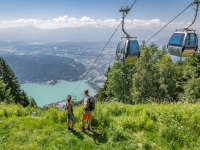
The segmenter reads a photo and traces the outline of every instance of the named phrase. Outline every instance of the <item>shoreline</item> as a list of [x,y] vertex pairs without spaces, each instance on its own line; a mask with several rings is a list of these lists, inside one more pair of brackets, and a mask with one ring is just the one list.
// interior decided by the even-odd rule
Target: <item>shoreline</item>
[[21,82],[20,85],[25,84],[36,84],[45,85],[49,85],[53,86],[59,83],[64,82],[75,82],[84,81],[93,89],[94,89],[97,93],[100,88],[101,87],[97,86],[99,85],[89,80],[49,80],[51,81],[41,82],[35,82],[29,81]]
[[[89,86],[87,87],[93,91],[92,93],[94,93],[91,95],[95,96],[98,91],[100,87],[99,87],[94,83],[88,80],[83,80],[73,81],[59,80],[57,81],[51,81],[52,83],[56,83],[54,84],[48,84],[51,82],[34,83],[36,82],[27,82],[23,84],[31,84],[31,85],[27,85],[29,86],[33,86],[32,85],[33,84],[38,84],[46,86],[53,86],[51,87],[55,86],[60,83],[65,82],[72,82],[73,85],[73,82],[83,82]],[[59,108],[63,108],[63,107],[65,104],[66,100],[60,99],[58,98],[60,97],[57,97],[58,99],[52,102],[49,102],[45,100],[44,102],[46,101],[48,103],[44,103],[42,102],[43,100],[36,98],[35,99],[36,103],[38,103],[38,106],[42,108],[48,107],[51,106],[55,106]],[[75,104],[76,105],[80,103],[81,99],[76,99],[76,95],[73,100],[73,101]],[[33,96],[28,95],[31,97],[34,97],[32,98],[36,97],[32,95]],[[21,84],[22,87],[24,85],[22,84]],[[33,94],[36,95],[36,94],[37,93]]]
[[[64,109],[66,105],[66,100],[63,100],[56,102],[44,105],[42,108],[55,107],[59,108],[60,109]],[[73,105],[78,106],[76,105],[81,105],[83,102],[83,100],[75,101],[72,100]]]
[[47,81],[41,81],[37,82],[31,81],[24,81],[18,82],[21,84],[19,85],[24,84],[42,84],[55,85],[59,83],[64,81],[71,82],[82,81],[80,80],[51,80]]

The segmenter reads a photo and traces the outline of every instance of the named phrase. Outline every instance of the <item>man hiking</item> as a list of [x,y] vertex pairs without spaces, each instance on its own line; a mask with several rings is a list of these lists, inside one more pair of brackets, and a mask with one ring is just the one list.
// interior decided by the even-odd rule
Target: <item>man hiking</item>
[[[76,121],[75,117],[73,113],[72,101],[71,100],[71,95],[68,95],[66,104],[67,112],[67,122],[68,130],[74,131],[73,128]],[[72,127],[70,127],[70,119],[72,122]]]
[[[81,132],[84,132],[85,130],[85,129],[91,130],[91,125],[92,115],[92,111],[94,108],[94,98],[89,96],[89,92],[87,88],[84,92],[85,97],[84,100],[84,109],[82,117],[82,125]],[[85,127],[85,120],[89,121],[88,122],[88,125],[86,129]]]

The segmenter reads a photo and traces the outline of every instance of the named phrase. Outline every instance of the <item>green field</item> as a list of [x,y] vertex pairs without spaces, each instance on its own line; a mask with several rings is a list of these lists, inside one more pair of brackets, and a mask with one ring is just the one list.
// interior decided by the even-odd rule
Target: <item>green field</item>
[[[174,150],[187,149],[196,150],[200,149],[200,104],[157,104],[135,105],[126,105],[121,103],[111,102],[102,104],[98,103],[93,114],[94,118],[92,123],[93,131],[88,131],[85,133],[80,133],[79,130],[81,126],[80,120],[82,112],[82,106],[74,107],[75,115],[77,119],[77,123],[75,127],[77,131],[76,133],[69,132],[66,127],[65,119],[66,111],[61,111],[55,108],[51,108],[44,110],[41,109],[28,107],[24,108],[18,105],[10,105],[0,104],[0,150],[16,150],[20,149],[29,150],[62,150],[66,149],[77,150],[92,150],[96,149],[119,150],[138,150]],[[33,117],[31,113],[35,111],[37,112],[37,116]]]

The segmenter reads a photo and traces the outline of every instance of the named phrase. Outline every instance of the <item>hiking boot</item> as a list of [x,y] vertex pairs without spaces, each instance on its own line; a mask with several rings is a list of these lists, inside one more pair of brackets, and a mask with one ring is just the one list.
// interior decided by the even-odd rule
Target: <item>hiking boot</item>
[[91,127],[89,126],[88,125],[87,130],[91,131]]
[[72,128],[68,127],[68,130],[72,130]]
[[83,126],[80,131],[81,132],[85,132],[85,128]]
[[72,127],[71,130],[72,132],[76,132]]

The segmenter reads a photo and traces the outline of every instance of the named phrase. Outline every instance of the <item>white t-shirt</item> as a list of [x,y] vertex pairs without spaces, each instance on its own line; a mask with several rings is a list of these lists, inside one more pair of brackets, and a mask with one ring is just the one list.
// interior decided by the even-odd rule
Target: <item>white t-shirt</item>
[[84,100],[84,105],[88,105],[88,101],[89,97],[85,97]]
[[[88,103],[89,97],[85,97],[84,100],[84,105],[87,105],[88,108],[88,105],[89,101]],[[84,112],[91,112],[88,110],[84,110]]]

